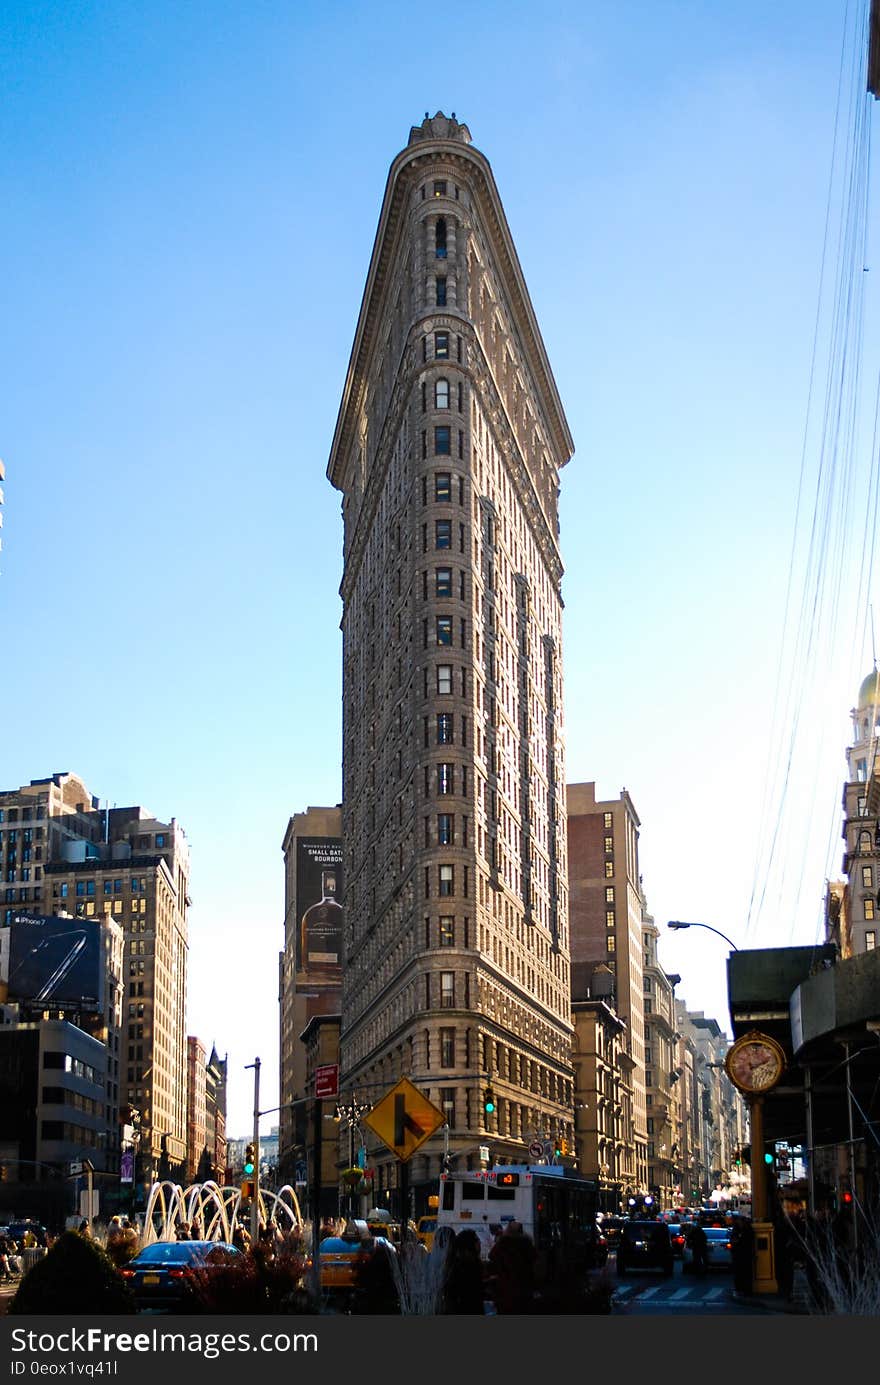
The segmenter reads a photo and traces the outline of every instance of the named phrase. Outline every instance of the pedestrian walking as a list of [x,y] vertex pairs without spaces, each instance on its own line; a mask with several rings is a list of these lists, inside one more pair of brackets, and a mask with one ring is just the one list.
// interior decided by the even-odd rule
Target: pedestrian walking
[[507,1224],[505,1231],[489,1252],[489,1263],[493,1278],[493,1296],[498,1314],[525,1314],[531,1312],[534,1293],[536,1254],[534,1243],[524,1231],[521,1223],[515,1220]]
[[753,1277],[753,1239],[751,1222],[745,1218],[737,1217],[731,1230],[731,1251],[733,1266],[733,1276],[734,1288],[738,1293],[751,1294]]
[[446,1263],[443,1293],[443,1313],[456,1315],[483,1314],[486,1295],[480,1241],[476,1232],[468,1227],[457,1234],[451,1248],[451,1253]]
[[0,1234],[0,1277],[5,1281],[10,1281],[14,1278],[13,1269],[15,1242],[5,1234]]
[[707,1239],[704,1227],[699,1223],[694,1226],[688,1242],[692,1252],[692,1260],[694,1273],[704,1274],[707,1270],[708,1266]]

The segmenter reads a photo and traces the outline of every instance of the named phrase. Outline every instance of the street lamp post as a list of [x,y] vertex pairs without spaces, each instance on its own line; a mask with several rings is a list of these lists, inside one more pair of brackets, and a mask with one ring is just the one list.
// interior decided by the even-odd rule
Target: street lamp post
[[[349,1137],[349,1176],[354,1167],[355,1154],[354,1147],[354,1136],[355,1130],[359,1130],[359,1124],[362,1117],[371,1110],[371,1104],[366,1102],[359,1102],[353,1092],[348,1102],[336,1104],[334,1118],[340,1122],[343,1130],[347,1129]],[[354,1186],[348,1179],[348,1213],[351,1217],[354,1212]]]
[[739,951],[738,947],[724,934],[719,930],[705,923],[699,922],[669,921],[666,926],[673,931],[688,929],[694,927],[703,928],[714,933],[728,943],[733,951]]

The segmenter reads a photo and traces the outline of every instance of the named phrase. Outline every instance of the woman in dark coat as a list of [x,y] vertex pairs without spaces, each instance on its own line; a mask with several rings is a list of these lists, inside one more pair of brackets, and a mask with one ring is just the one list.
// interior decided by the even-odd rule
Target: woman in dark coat
[[460,1315],[469,1314],[483,1314],[485,1293],[480,1242],[475,1230],[465,1229],[458,1232],[452,1245],[447,1263],[444,1287],[444,1313]]

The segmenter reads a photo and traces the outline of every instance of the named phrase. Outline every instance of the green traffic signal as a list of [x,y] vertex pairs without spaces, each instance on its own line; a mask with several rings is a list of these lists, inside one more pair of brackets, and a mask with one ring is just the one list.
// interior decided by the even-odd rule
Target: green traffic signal
[[484,1090],[484,1113],[489,1114],[494,1113],[496,1108],[495,1098],[493,1090],[489,1087]]

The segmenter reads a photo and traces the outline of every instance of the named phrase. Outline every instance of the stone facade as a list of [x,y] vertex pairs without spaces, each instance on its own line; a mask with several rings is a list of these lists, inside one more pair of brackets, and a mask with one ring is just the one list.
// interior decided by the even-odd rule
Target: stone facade
[[[327,473],[343,496],[343,833],[345,860],[345,938],[341,1046],[343,1082],[376,1100],[405,1074],[451,1115],[449,1125],[412,1158],[411,1180],[416,1189],[433,1189],[444,1152],[472,1167],[483,1144],[496,1159],[523,1158],[535,1132],[572,1136],[572,1079],[561,636],[562,616],[558,513],[559,473],[574,449],[491,170],[463,124],[439,114],[416,128],[390,171]],[[376,1148],[379,1181],[394,1176],[391,1154]],[[481,1093],[490,1080],[497,1097],[496,1113],[485,1115]]]

